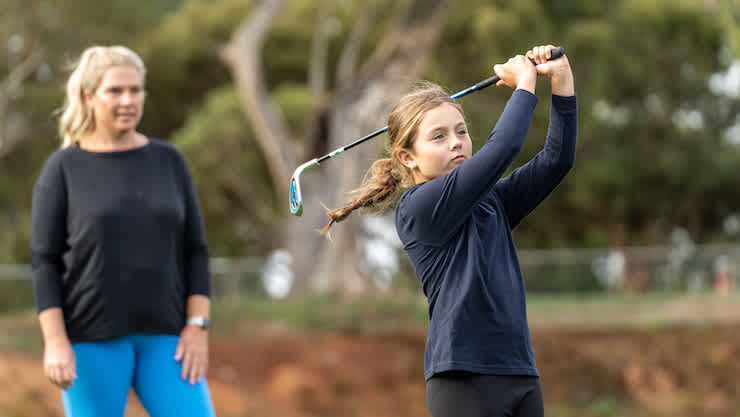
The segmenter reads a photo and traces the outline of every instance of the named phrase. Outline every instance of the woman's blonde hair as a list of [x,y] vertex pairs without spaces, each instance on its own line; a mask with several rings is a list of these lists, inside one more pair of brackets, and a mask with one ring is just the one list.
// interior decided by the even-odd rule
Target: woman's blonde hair
[[418,84],[413,91],[401,98],[391,112],[388,118],[388,125],[386,151],[391,157],[376,160],[367,172],[359,188],[350,192],[351,201],[348,205],[332,210],[326,210],[330,220],[321,232],[328,236],[330,230],[333,225],[346,219],[354,210],[362,208],[375,212],[381,212],[396,203],[402,192],[414,185],[414,180],[410,169],[401,163],[399,156],[400,150],[412,150],[418,131],[418,126],[427,112],[445,103],[451,104],[463,115],[462,108],[449,94],[436,84],[426,82]]
[[129,48],[122,46],[94,46],[86,49],[73,67],[74,68],[66,84],[66,101],[60,110],[61,114],[58,125],[58,131],[62,141],[62,149],[79,140],[81,136],[95,130],[95,118],[92,110],[85,101],[85,92],[93,93],[98,87],[106,70],[115,66],[129,66],[138,70],[145,80],[146,70],[141,58]]

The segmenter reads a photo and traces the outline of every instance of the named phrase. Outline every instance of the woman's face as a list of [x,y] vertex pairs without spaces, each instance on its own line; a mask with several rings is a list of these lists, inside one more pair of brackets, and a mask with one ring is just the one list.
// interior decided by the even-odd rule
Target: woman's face
[[106,70],[97,89],[93,92],[85,94],[87,103],[94,111],[96,127],[97,131],[104,130],[116,137],[118,137],[135,130],[142,116],[145,98],[144,81],[142,75],[134,66],[113,66]]
[[437,107],[427,111],[419,124],[412,150],[403,150],[399,152],[399,160],[411,170],[416,184],[427,181],[450,172],[470,158],[472,154],[472,145],[463,116],[456,107],[449,103],[443,103]]

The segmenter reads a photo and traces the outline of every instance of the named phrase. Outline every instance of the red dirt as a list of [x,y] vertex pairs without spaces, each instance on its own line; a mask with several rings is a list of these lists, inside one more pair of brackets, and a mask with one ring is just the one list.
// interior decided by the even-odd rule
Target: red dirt
[[[611,416],[706,416],[729,417],[740,416],[740,325],[716,325],[709,327],[675,327],[662,329],[585,330],[533,329],[534,348],[542,378],[548,415]],[[301,417],[306,416],[353,417],[427,416],[423,376],[424,333],[419,331],[377,335],[339,334],[256,334],[249,338],[220,338],[212,342],[209,382],[217,413],[220,417],[261,416]],[[62,416],[59,392],[43,377],[40,355],[0,351],[0,417]],[[147,416],[133,398],[125,416],[130,417]]]

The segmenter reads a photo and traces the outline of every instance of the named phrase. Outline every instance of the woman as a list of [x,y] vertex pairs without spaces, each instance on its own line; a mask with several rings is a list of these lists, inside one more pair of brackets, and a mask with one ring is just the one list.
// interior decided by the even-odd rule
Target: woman
[[[425,375],[429,408],[433,417],[502,416],[544,416],[543,401],[527,323],[524,285],[511,230],[553,190],[571,168],[575,158],[577,119],[573,76],[566,56],[550,61],[552,45],[536,47],[493,68],[501,79],[498,83],[515,89],[487,142],[474,156],[462,109],[447,93],[435,86],[419,90],[402,98],[389,116],[388,131],[390,157],[374,162],[364,184],[356,193],[351,205],[329,212],[330,220],[325,232],[336,222],[343,220],[355,209],[363,207],[380,209],[406,188],[396,207],[396,227],[429,302],[429,330],[425,355]],[[544,149],[526,164],[505,177],[500,178],[522,149],[537,100],[534,94],[537,74],[550,77],[553,95],[548,133]]]
[[204,227],[193,182],[184,158],[173,146],[137,132],[145,100],[145,68],[139,56],[126,47],[88,47],[67,82],[67,99],[58,125],[63,147],[49,157],[35,186],[32,207],[31,242],[34,288],[44,342],[44,370],[51,382],[60,387],[67,416],[123,416],[131,386],[151,416],[214,416],[205,376],[207,366],[210,280]]

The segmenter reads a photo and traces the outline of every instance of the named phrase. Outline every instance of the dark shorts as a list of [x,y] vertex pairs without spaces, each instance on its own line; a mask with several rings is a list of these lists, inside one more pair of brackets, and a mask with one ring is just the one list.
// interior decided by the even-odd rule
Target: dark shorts
[[544,417],[543,399],[539,378],[530,376],[484,375],[460,371],[451,371],[437,374],[426,382],[426,395],[429,408],[432,417]]

